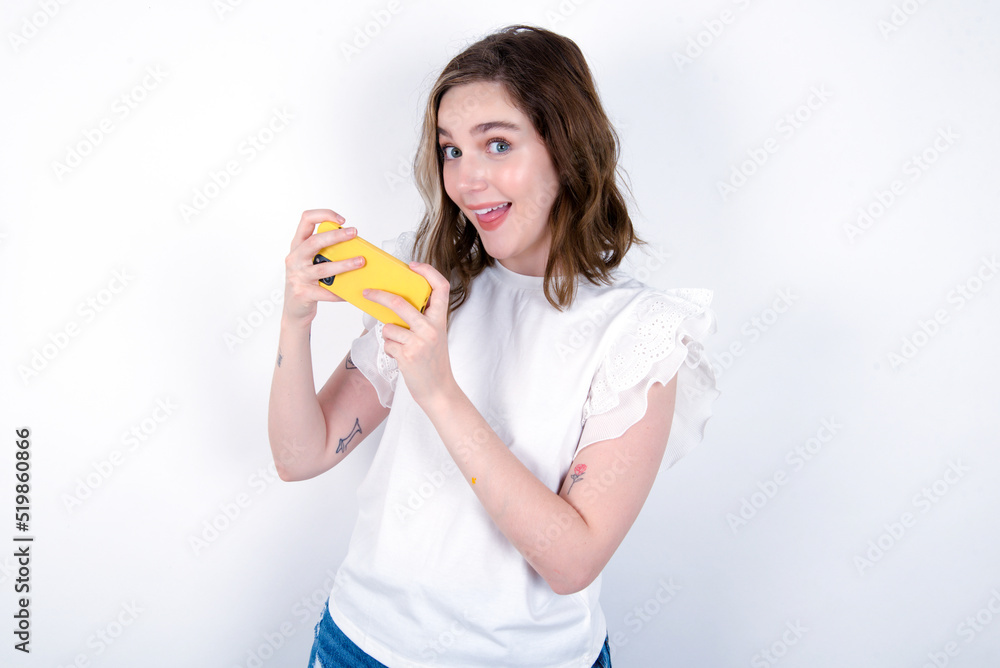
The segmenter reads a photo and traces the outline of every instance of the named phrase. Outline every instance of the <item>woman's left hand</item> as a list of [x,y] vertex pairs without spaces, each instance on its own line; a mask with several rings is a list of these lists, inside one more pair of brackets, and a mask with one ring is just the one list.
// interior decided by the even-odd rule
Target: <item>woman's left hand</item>
[[385,324],[383,330],[384,347],[386,354],[395,359],[408,388],[415,400],[426,412],[430,403],[438,400],[455,385],[448,352],[447,322],[450,291],[450,282],[431,265],[412,261],[408,266],[428,281],[432,289],[428,304],[422,314],[402,297],[383,290],[369,289],[363,291],[363,296],[392,310],[408,325],[409,329],[393,324]]

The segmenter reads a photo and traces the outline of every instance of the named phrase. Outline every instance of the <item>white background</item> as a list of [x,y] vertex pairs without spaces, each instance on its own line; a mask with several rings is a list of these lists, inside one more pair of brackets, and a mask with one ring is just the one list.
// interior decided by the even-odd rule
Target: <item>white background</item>
[[[355,492],[375,445],[373,438],[340,467],[312,481],[288,484],[273,476],[265,412],[278,335],[284,256],[302,210],[332,207],[376,244],[416,226],[422,207],[408,171],[428,89],[449,58],[486,33],[513,22],[547,26],[574,39],[590,61],[604,104],[620,131],[639,232],[670,261],[662,268],[640,255],[632,263],[656,287],[711,287],[720,328],[709,343],[723,390],[701,447],[659,477],[641,515],[605,571],[603,595],[616,666],[993,666],[1000,655],[1000,468],[994,350],[1000,323],[1000,282],[989,267],[998,253],[1000,9],[985,0],[877,2],[508,2],[487,7],[465,2],[342,3],[246,2],[118,2],[4,2],[1,11],[0,251],[2,438],[0,529],[0,662],[5,666],[305,666],[316,620],[356,518]],[[31,655],[14,652],[14,429],[31,429]],[[324,304],[312,330],[317,383],[324,381],[361,327],[360,314],[347,304]],[[855,229],[861,207],[879,214]],[[228,179],[217,176],[231,160],[240,171]],[[248,136],[267,141],[251,154]],[[808,462],[793,452],[813,445]]]

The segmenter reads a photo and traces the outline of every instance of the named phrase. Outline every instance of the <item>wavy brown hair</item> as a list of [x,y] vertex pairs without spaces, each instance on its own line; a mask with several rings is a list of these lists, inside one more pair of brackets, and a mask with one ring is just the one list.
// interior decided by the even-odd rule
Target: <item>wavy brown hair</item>
[[442,176],[443,155],[438,143],[438,109],[444,93],[452,87],[475,82],[499,82],[514,105],[529,118],[547,148],[559,177],[559,189],[549,215],[552,239],[543,282],[545,298],[557,309],[567,308],[575,298],[577,274],[594,283],[611,284],[611,271],[620,264],[632,244],[645,244],[636,234],[618,183],[620,140],[602,107],[591,73],[580,48],[570,39],[539,27],[512,25],[486,36],[452,59],[439,76],[428,97],[421,138],[414,162],[415,181],[427,208],[416,233],[413,254],[452,280],[449,314],[464,302],[473,278],[495,262],[487,253],[476,229],[446,193]]

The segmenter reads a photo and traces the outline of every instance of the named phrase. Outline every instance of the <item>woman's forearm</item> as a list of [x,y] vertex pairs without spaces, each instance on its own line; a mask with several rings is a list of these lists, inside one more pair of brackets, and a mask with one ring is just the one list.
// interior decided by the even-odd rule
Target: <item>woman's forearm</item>
[[591,565],[586,558],[590,529],[577,510],[563,498],[547,488],[510,450],[457,385],[441,392],[439,400],[424,407],[429,417],[466,480],[499,529],[552,588],[556,593],[567,594],[577,591],[592,580]]
[[272,379],[268,415],[268,436],[277,471],[283,479],[297,479],[297,472],[308,469],[322,455],[326,441],[326,423],[316,393],[313,375],[310,342],[311,322],[290,321],[283,317],[279,337],[278,352]]

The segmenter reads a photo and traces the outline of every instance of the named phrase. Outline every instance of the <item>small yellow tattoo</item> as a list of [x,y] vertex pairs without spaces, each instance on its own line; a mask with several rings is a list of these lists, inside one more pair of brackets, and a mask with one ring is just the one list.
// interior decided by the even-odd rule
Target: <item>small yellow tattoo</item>
[[471,478],[472,485],[473,484],[477,483],[476,482],[476,478],[475,477]]

